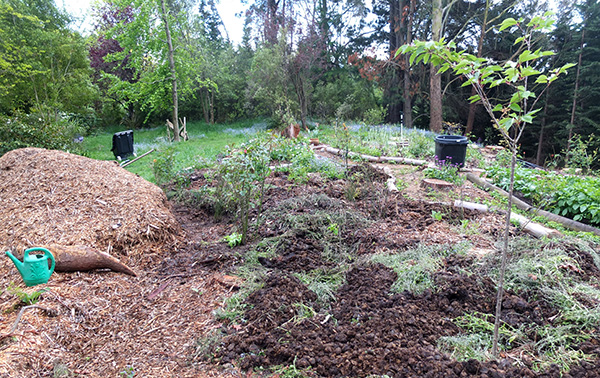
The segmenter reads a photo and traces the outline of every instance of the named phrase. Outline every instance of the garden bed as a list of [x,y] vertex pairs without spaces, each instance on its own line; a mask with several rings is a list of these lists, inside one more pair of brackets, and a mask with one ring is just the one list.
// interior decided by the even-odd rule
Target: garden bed
[[[367,165],[355,165],[346,178],[333,178],[310,172],[305,182],[295,182],[293,174],[276,170],[266,179],[260,224],[251,227],[248,244],[231,248],[222,239],[237,231],[235,214],[224,213],[216,220],[211,196],[218,183],[208,170],[194,172],[172,206],[171,215],[184,237],[143,249],[125,248],[120,256],[139,273],[137,278],[109,272],[55,274],[37,304],[57,315],[34,309],[26,311],[14,332],[1,340],[0,375],[23,377],[38,375],[101,377],[118,376],[169,377],[226,376],[341,376],[560,377],[596,377],[600,368],[597,313],[600,276],[598,245],[573,239],[538,241],[511,227],[514,242],[502,315],[500,359],[487,361],[495,303],[496,247],[505,220],[502,215],[455,209],[445,204],[461,197],[488,202],[491,196],[467,182],[444,193],[420,188],[421,168],[390,165],[401,192],[391,194],[386,187],[388,176]],[[8,258],[0,261],[4,275],[0,285],[9,289],[0,293],[0,333],[5,334],[12,328],[24,299],[39,288],[25,288]],[[564,336],[551,343],[544,335]],[[252,221],[257,215],[256,207],[249,213]],[[569,306],[557,304],[559,295]]]

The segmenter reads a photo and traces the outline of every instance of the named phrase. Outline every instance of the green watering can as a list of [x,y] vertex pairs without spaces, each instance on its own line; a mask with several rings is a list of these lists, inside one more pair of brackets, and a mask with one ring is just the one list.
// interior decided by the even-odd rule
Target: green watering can
[[[44,248],[38,247],[25,250],[24,253],[23,262],[20,261],[9,251],[4,252],[14,263],[22,277],[27,287],[47,283],[55,268],[55,261],[54,257],[50,251]],[[51,259],[51,267],[49,268],[48,260]]]

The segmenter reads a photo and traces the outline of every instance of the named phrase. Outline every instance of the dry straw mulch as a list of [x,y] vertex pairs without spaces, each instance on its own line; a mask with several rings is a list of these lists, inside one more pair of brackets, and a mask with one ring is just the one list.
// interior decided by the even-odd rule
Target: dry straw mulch
[[[163,192],[156,186],[121,168],[113,162],[98,161],[63,152],[32,148],[11,151],[0,158],[0,254],[9,249],[21,253],[23,248],[41,244],[87,245],[114,255],[138,272],[138,278],[112,272],[95,272],[54,274],[46,285],[26,288],[11,261],[5,256],[0,257],[0,377],[121,377],[129,365],[137,377],[198,377],[229,376],[229,373],[207,370],[194,361],[198,341],[219,326],[212,313],[230,293],[231,286],[224,285],[220,274],[192,263],[202,259],[203,250],[190,248]],[[15,292],[15,286],[17,291],[31,293],[42,288],[48,288],[37,304],[40,308],[28,308],[17,323],[17,316],[23,306]],[[168,270],[158,268],[162,261],[180,261]],[[219,245],[217,241],[205,239],[196,243]]]

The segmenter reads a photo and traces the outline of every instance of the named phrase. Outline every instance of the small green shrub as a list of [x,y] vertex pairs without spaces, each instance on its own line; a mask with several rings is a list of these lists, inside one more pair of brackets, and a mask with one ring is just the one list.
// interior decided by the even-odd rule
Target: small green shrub
[[370,125],[377,125],[382,123],[385,117],[386,113],[386,109],[382,106],[378,106],[367,110],[364,115],[364,119],[363,120],[365,124]]
[[[515,171],[514,189],[536,205],[544,207],[553,212],[563,216],[571,218],[577,221],[583,221],[593,225],[600,225],[600,177],[567,176],[540,170],[535,170],[518,167]],[[492,178],[493,182],[500,187],[507,190],[509,185],[509,169],[493,166],[488,169],[487,175]]]
[[176,174],[175,171],[175,152],[174,148],[170,147],[158,152],[153,161],[152,168],[155,179],[156,184],[163,187],[174,179]]
[[435,146],[433,134],[430,135],[426,132],[419,130],[415,129],[410,132],[405,134],[407,138],[409,143],[407,148],[403,149],[403,153],[408,157],[424,159],[429,158],[434,156],[435,152],[434,146]]
[[584,173],[588,172],[597,159],[598,153],[598,149],[592,150],[589,146],[594,143],[595,136],[593,134],[585,141],[581,136],[582,135],[575,134],[570,142],[572,146],[570,151],[563,151],[563,155],[567,156],[568,165],[569,167],[581,169]]
[[242,244],[246,243],[248,234],[250,211],[254,208],[258,208],[257,225],[260,219],[265,182],[270,173],[269,165],[270,159],[269,151],[259,138],[241,145],[239,149],[231,149],[227,152],[228,157],[224,159],[217,169],[216,175],[218,182],[215,194],[218,204],[222,205],[222,210],[232,210],[237,212],[239,221],[241,225]]
[[442,180],[453,183],[458,186],[462,186],[466,178],[460,175],[458,166],[451,164],[447,164],[444,162],[439,162],[438,166],[434,168],[427,168],[423,170],[424,177]]
[[42,294],[50,290],[45,288],[28,293],[11,282],[7,288],[7,292],[17,297],[23,304],[27,305],[31,305],[37,303],[40,299]]
[[18,114],[13,117],[8,117],[0,116],[0,156],[9,151],[20,148],[31,147],[37,147],[58,150],[79,150],[79,140],[75,137],[85,135],[87,129],[76,121],[71,121],[66,117],[60,116],[53,120],[48,122],[34,114]]
[[242,234],[240,234],[235,232],[231,234],[224,237],[224,239],[231,248],[232,248],[241,244],[242,244]]

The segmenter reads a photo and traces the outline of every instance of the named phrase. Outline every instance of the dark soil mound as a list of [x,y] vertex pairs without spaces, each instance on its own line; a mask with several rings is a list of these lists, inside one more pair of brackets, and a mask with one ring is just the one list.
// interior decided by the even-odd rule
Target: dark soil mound
[[[517,377],[534,376],[529,370],[511,367],[509,363],[499,366],[496,362],[484,364],[475,361],[457,362],[438,351],[436,344],[439,337],[459,334],[459,328],[449,319],[462,308],[472,308],[480,305],[481,295],[487,295],[488,287],[462,276],[446,282],[448,286],[433,296],[429,291],[417,297],[408,293],[390,295],[389,289],[397,277],[394,272],[380,264],[354,267],[347,275],[347,283],[338,290],[337,297],[330,314],[319,313],[305,318],[299,318],[295,303],[314,304],[314,295],[293,278],[278,275],[269,279],[266,286],[248,298],[247,303],[251,308],[246,314],[247,324],[242,331],[225,338],[222,359],[226,362],[241,358],[241,367],[245,369],[261,366],[296,363],[297,368],[309,368],[324,377],[367,376],[373,374],[384,374],[394,377]],[[487,302],[482,310],[492,304]]]

